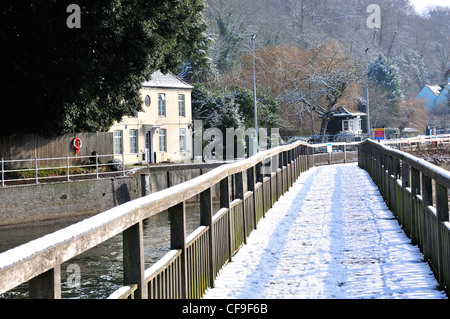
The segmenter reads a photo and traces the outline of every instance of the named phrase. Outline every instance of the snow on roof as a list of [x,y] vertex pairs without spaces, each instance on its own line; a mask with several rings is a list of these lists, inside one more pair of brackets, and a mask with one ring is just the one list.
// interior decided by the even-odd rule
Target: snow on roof
[[346,107],[340,106],[339,105],[338,109],[340,113],[337,113],[333,115],[337,117],[344,116],[366,116],[366,113],[361,112],[357,111],[349,111]]
[[162,72],[158,70],[151,75],[151,79],[149,81],[145,81],[143,84],[144,87],[151,87],[168,88],[189,89],[193,89],[193,86],[190,85],[185,82],[173,74],[174,73],[168,72],[167,74],[163,74]]
[[437,96],[439,95],[441,91],[441,87],[438,85],[426,85],[433,93],[434,94]]

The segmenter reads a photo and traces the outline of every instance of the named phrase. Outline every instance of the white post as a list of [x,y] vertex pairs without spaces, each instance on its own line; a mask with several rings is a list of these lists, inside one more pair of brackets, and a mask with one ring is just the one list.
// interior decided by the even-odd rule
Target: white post
[[98,155],[96,152],[96,177],[98,180],[99,176],[99,166],[98,159]]
[[2,175],[1,173],[2,184],[3,188],[5,186],[4,175],[4,160],[2,157],[1,162],[1,167]]
[[39,159],[35,158],[35,183],[38,184],[38,160]]
[[69,157],[67,154],[66,158],[66,162],[67,174],[67,181],[70,181],[70,166],[69,161]]

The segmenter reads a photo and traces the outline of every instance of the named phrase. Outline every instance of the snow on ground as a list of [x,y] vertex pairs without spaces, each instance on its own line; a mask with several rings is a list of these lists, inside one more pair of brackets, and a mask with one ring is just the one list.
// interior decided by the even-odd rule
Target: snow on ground
[[436,289],[438,284],[428,264],[424,262],[417,246],[413,246],[385,204],[378,190],[367,173],[355,164],[316,167],[302,174],[287,193],[283,195],[248,238],[247,242],[221,272],[215,282],[215,287],[206,292],[204,299],[247,299],[280,298],[311,299],[421,298],[446,299],[445,293]]

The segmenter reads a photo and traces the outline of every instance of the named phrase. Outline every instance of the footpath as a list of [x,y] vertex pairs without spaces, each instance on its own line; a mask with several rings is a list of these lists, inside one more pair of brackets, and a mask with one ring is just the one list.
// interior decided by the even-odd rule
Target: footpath
[[266,298],[327,299],[447,299],[446,293],[437,289],[437,281],[418,248],[411,243],[384,202],[376,186],[367,173],[355,164],[337,165],[316,167],[302,174],[290,189],[268,212],[249,237],[246,244],[222,270],[215,282],[215,287],[206,292],[204,299],[262,299]]

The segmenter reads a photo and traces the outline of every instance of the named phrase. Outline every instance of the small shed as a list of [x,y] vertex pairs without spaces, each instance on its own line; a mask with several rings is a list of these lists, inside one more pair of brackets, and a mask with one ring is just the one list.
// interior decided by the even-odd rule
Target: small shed
[[333,135],[343,132],[351,134],[362,134],[362,117],[367,115],[366,114],[358,111],[350,111],[343,106],[339,106],[338,111],[333,117],[328,124],[327,133]]

